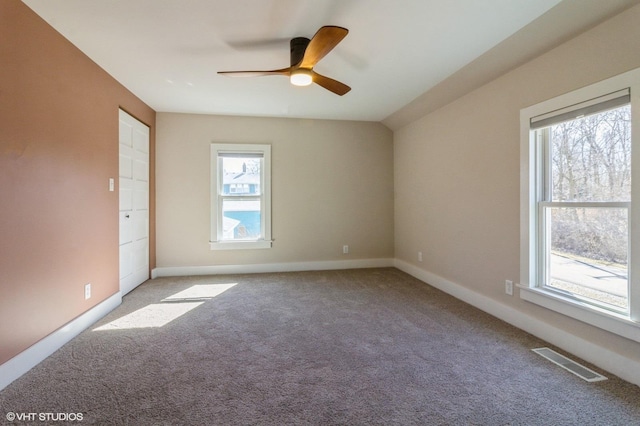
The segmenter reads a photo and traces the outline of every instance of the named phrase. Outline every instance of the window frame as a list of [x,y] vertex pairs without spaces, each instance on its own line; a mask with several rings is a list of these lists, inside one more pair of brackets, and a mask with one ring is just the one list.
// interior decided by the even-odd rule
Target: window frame
[[[525,108],[520,111],[520,166],[521,170],[520,187],[520,266],[520,282],[518,286],[520,298],[527,301],[638,342],[640,342],[640,138],[640,69],[636,69],[571,92]],[[544,288],[539,277],[546,272],[539,267],[544,260],[544,239],[540,216],[543,212],[540,202],[543,198],[544,180],[541,171],[544,167],[539,160],[548,157],[539,151],[545,145],[536,140],[536,133],[531,124],[533,118],[555,113],[624,89],[630,90],[632,141],[631,165],[632,170],[631,203],[608,202],[598,203],[578,203],[586,205],[607,205],[628,207],[629,226],[630,230],[628,271],[629,289],[628,302],[629,310],[628,314],[600,307]],[[573,208],[578,205],[572,202]],[[557,202],[551,204],[563,204]]]
[[[538,145],[536,151],[537,185],[539,186],[536,204],[537,237],[537,286],[541,287],[550,292],[558,292],[549,285],[550,280],[550,239],[547,212],[554,208],[595,209],[599,208],[610,209],[625,209],[627,218],[627,224],[631,223],[629,214],[632,202],[620,201],[553,201],[553,175],[551,162],[553,153],[551,147],[550,126],[540,127],[532,130],[532,137]],[[628,316],[629,312],[629,302],[626,309],[616,308],[612,305],[608,305],[595,299],[585,299],[585,304],[598,306],[605,310]],[[628,241],[632,238],[629,226]],[[627,246],[627,255],[631,252]],[[630,286],[629,277],[626,284]],[[578,298],[582,297],[572,296]]]
[[[265,144],[217,143],[212,143],[210,150],[210,162],[211,166],[210,183],[210,192],[211,196],[210,207],[210,230],[210,250],[265,249],[272,247],[271,230],[271,145]],[[223,215],[222,208],[224,199],[249,200],[260,201],[260,217],[261,237],[257,239],[227,240],[223,238]],[[222,162],[225,155],[234,155],[261,156],[260,185],[260,194],[245,195],[241,193],[230,195],[223,195]]]

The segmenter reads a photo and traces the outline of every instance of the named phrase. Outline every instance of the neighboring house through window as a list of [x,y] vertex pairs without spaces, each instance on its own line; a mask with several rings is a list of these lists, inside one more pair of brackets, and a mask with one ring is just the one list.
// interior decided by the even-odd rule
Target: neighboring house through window
[[271,248],[270,167],[270,145],[242,144],[211,144],[211,234],[210,245],[212,250],[266,248]]
[[[640,128],[638,121],[640,82],[640,71],[636,70],[528,108],[521,111],[522,194],[521,298],[640,342],[640,243],[640,217],[638,213],[640,205],[640,148],[632,133],[632,127]],[[633,229],[637,237],[630,238]]]

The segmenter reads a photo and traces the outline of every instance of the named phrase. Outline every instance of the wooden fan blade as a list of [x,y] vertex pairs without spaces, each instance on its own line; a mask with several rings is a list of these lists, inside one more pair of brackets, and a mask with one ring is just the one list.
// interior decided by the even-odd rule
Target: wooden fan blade
[[322,75],[312,71],[313,75],[313,82],[330,91],[340,96],[341,96],[349,92],[351,88],[345,84],[338,81]]
[[225,75],[231,77],[254,77],[274,75],[280,75],[289,76],[291,71],[291,67],[276,70],[258,71],[219,71],[218,74]]
[[325,26],[320,28],[310,41],[306,49],[302,60],[298,66],[302,68],[312,68],[318,62],[338,44],[348,34],[348,30],[344,28],[335,26]]

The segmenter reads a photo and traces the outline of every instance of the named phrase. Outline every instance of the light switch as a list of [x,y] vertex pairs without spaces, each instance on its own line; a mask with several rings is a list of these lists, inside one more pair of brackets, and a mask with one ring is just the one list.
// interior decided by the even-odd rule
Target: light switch
[[109,191],[113,192],[115,188],[115,183],[113,178],[109,178]]

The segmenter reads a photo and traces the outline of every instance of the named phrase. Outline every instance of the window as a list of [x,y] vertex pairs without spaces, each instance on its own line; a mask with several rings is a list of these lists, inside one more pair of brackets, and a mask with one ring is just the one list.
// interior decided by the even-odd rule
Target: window
[[211,235],[210,246],[212,250],[266,248],[271,248],[270,189],[270,145],[240,144],[211,144]]
[[640,170],[640,159],[633,145],[631,128],[636,120],[632,113],[635,109],[634,87],[640,83],[640,72],[634,71],[525,109],[521,111],[522,195],[521,291],[520,296],[524,299],[640,342],[640,284],[636,276],[640,271],[638,237],[631,239],[631,233],[640,223],[634,204],[640,207],[638,172],[632,173],[633,169]]
[[542,120],[544,128],[537,124],[541,121],[532,120],[533,135],[537,147],[540,181],[540,195],[537,204],[538,236],[540,256],[538,263],[540,285],[551,291],[556,291],[594,305],[624,314],[628,314],[628,277],[629,211],[631,196],[631,152],[630,111],[628,91],[608,96],[609,101],[599,99],[590,112],[576,111],[569,117],[555,115],[556,120]]

